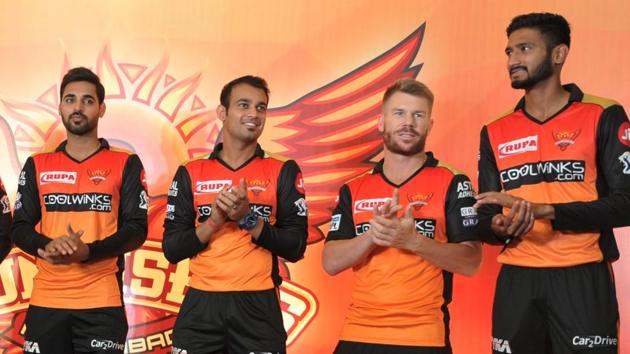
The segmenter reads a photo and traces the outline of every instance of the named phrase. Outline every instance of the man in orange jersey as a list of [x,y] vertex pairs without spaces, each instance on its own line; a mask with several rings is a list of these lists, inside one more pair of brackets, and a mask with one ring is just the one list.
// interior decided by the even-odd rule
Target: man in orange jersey
[[608,264],[619,256],[612,229],[630,224],[630,123],[622,107],[614,101],[585,94],[574,84],[561,85],[560,73],[570,50],[570,26],[562,16],[548,13],[533,13],[515,17],[507,28],[508,42],[506,49],[508,69],[513,88],[525,90],[525,95],[513,110],[482,128],[480,147],[478,202],[481,234],[487,242],[505,245],[497,260],[503,264],[497,282],[493,312],[493,353],[618,353],[618,311],[612,269]]
[[68,136],[54,151],[36,154],[28,158],[19,177],[12,236],[16,245],[26,252],[36,257],[37,272],[25,321],[26,328],[24,353],[124,353],[127,324],[121,291],[124,254],[141,246],[147,235],[147,198],[142,165],[137,155],[115,150],[103,139],[99,139],[97,133],[98,123],[105,113],[105,90],[98,77],[87,68],[73,68],[64,76],[60,88],[59,112]]
[[278,289],[282,280],[279,274],[278,256],[292,262],[300,260],[305,252],[307,236],[307,210],[300,169],[294,161],[267,154],[257,142],[264,128],[269,94],[267,83],[258,76],[242,76],[223,86],[216,116],[223,122],[223,142],[218,144],[209,156],[188,162],[179,167],[169,191],[163,243],[164,254],[168,260],[174,263],[190,257],[190,286],[181,307],[173,332],[173,353],[285,353],[286,333],[283,326]]
[[10,236],[11,216],[10,202],[3,184],[0,178],[0,264],[8,254],[12,248],[12,244]]
[[436,159],[431,152],[425,152],[425,141],[433,123],[431,116],[433,95],[426,85],[411,79],[403,79],[388,88],[383,97],[382,113],[377,126],[384,139],[384,159],[377,164],[372,172],[351,181],[341,187],[338,202],[333,214],[323,254],[323,267],[331,276],[351,267],[355,271],[351,305],[335,353],[412,354],[439,354],[450,353],[448,305],[451,299],[453,272],[471,276],[477,271],[481,260],[481,249],[477,233],[477,214],[472,206],[475,202],[472,185],[468,177]]

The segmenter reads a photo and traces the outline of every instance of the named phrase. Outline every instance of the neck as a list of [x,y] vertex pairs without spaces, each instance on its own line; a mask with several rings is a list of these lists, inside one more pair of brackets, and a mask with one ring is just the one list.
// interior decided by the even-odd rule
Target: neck
[[252,143],[245,143],[232,140],[224,140],[222,149],[219,153],[219,157],[228,165],[232,168],[235,169],[241,166],[254,155],[257,146],[257,142],[255,141]]
[[570,94],[564,89],[563,89],[558,76],[553,76],[553,77],[539,83],[532,88],[526,91],[525,98],[525,108],[528,114],[540,121],[545,121],[561,110],[568,102]]
[[388,180],[398,185],[404,182],[424,164],[427,158],[427,154],[423,151],[414,155],[408,156],[394,153],[385,148],[384,155],[384,160],[383,171]]
[[100,142],[97,137],[96,133],[92,134],[80,135],[75,135],[71,133],[68,133],[67,138],[67,143],[65,147],[65,152],[74,159],[78,161],[82,161],[96,152],[100,147]]

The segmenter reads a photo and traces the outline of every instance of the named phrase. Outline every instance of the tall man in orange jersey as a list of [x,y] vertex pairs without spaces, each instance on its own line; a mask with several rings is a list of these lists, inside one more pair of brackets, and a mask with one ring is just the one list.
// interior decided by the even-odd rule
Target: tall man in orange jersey
[[6,190],[0,178],[0,264],[11,250],[12,246],[12,242],[10,237],[11,215],[11,211],[9,199],[7,195]]
[[285,353],[286,334],[283,325],[278,288],[282,280],[279,273],[278,256],[292,262],[300,260],[305,252],[307,236],[307,211],[301,173],[297,163],[264,152],[258,142],[265,123],[269,93],[266,81],[256,76],[244,76],[227,83],[222,90],[217,115],[223,123],[223,142],[217,145],[209,156],[191,161],[179,167],[169,190],[163,247],[166,258],[174,263],[190,257],[190,286],[181,307],[173,332],[173,353]]
[[139,156],[111,148],[106,140],[98,138],[97,127],[106,110],[104,101],[105,91],[97,76],[87,68],[73,68],[64,76],[60,88],[59,113],[67,132],[67,139],[53,151],[36,154],[28,158],[19,177],[12,236],[16,245],[26,252],[36,257],[37,273],[34,280],[30,304],[25,320],[26,328],[24,352],[64,354],[77,353],[124,353],[127,324],[121,292],[124,254],[141,246],[147,235],[147,212],[148,200],[144,183],[144,172]]
[[515,17],[507,29],[507,66],[513,88],[525,90],[525,95],[513,110],[488,124],[481,130],[478,203],[482,236],[487,242],[505,245],[497,260],[503,264],[497,282],[493,312],[493,352],[515,354],[618,353],[618,311],[613,277],[608,263],[619,257],[612,228],[630,225],[630,124],[622,106],[611,100],[584,94],[575,84],[561,85],[560,73],[570,51],[570,26],[562,16],[548,13],[533,13]]
[[468,177],[436,159],[431,152],[424,152],[425,141],[433,123],[431,116],[433,94],[425,85],[412,79],[403,79],[390,86],[384,94],[382,112],[377,126],[384,138],[384,159],[377,164],[372,172],[349,182],[340,189],[339,200],[333,214],[323,254],[323,266],[331,276],[351,267],[355,271],[351,305],[335,353],[340,354],[441,354],[450,353],[448,305],[451,299],[453,272],[471,276],[477,271],[481,260],[481,249],[477,233],[477,214],[472,206],[475,202],[472,185]]

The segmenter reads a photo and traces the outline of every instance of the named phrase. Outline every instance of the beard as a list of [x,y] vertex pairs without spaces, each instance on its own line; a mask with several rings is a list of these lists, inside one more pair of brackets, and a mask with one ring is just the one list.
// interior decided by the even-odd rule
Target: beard
[[426,135],[419,138],[416,142],[411,145],[404,146],[398,143],[393,136],[395,132],[385,131],[383,135],[385,145],[388,150],[393,153],[405,156],[412,156],[424,151],[426,139]]
[[543,61],[535,68],[533,70],[532,74],[527,77],[529,78],[522,80],[513,80],[511,83],[512,88],[517,89],[523,89],[528,90],[532,88],[537,84],[542,81],[547,79],[553,75],[553,70],[552,66],[551,53],[549,53]]
[[[97,126],[98,119],[95,119],[91,122],[83,113],[79,112],[75,112],[70,115],[62,120],[63,124],[67,131],[75,135],[80,135],[78,136],[84,135],[93,131]],[[73,116],[77,116],[75,115],[80,115],[84,120],[78,125],[71,122]]]

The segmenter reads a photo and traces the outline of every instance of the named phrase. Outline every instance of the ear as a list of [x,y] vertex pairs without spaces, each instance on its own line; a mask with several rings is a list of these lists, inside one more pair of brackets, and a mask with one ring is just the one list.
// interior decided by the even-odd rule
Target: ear
[[554,64],[558,64],[561,65],[565,62],[569,52],[569,47],[565,44],[559,44],[553,49],[552,54],[552,60]]
[[223,122],[225,121],[227,110],[223,105],[218,105],[216,109],[217,118]]
[[104,101],[100,106],[99,108],[99,112],[98,117],[101,118],[103,117],[106,111],[106,105]]
[[427,130],[427,135],[431,132],[433,125],[434,121],[432,117],[428,118],[430,119],[429,122]]
[[379,132],[382,133],[384,132],[384,118],[382,113],[379,115],[377,127]]

